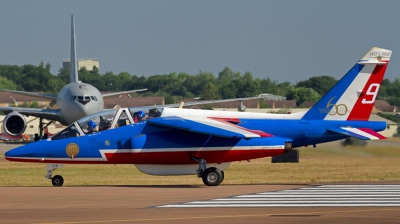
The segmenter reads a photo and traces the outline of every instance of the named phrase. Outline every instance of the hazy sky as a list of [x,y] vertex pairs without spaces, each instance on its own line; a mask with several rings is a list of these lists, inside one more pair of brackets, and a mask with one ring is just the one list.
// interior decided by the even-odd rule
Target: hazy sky
[[144,76],[174,72],[185,72],[196,75],[199,71],[211,72],[217,75],[226,66],[242,73],[249,70],[255,77],[264,78],[268,77],[279,82],[288,81],[293,83],[315,76],[327,75],[340,79],[371,47],[376,46],[393,50],[393,55],[385,77],[393,80],[400,77],[400,1],[364,0],[357,1],[343,0],[327,1],[317,0],[313,1],[295,0],[260,1],[250,0],[236,1],[232,0],[222,1],[213,0],[207,1],[107,1],[103,0],[89,1],[49,1],[45,0],[27,1],[8,1],[0,0],[0,64],[11,64],[16,65],[31,64],[38,65],[41,61],[52,63],[52,74],[57,74],[63,59],[69,58],[70,40],[70,16],[75,15],[77,46],[77,54],[79,58],[98,58],[100,62],[100,73],[111,71],[117,74],[124,71],[133,75]]

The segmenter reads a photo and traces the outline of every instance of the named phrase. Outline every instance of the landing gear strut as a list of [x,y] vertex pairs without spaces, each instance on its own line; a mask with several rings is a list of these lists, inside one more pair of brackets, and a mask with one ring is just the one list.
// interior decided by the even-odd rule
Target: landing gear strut
[[35,134],[34,142],[35,141],[37,141],[44,137],[43,133],[45,128],[46,128],[50,125],[56,122],[54,121],[49,121],[49,122],[44,124],[43,119],[44,118],[40,118],[39,123],[39,133]]
[[64,182],[64,180],[62,176],[60,175],[54,175],[56,176],[52,177],[52,172],[58,168],[62,168],[63,166],[63,164],[48,164],[46,165],[47,171],[47,173],[45,177],[48,179],[50,179],[54,187],[55,186],[62,186]]
[[200,178],[202,178],[204,184],[208,186],[217,186],[221,184],[224,179],[224,172],[219,170],[218,168],[214,167],[207,168],[206,161],[206,160],[192,157],[191,159],[197,161],[199,164],[199,169],[195,171],[197,171],[197,176]]

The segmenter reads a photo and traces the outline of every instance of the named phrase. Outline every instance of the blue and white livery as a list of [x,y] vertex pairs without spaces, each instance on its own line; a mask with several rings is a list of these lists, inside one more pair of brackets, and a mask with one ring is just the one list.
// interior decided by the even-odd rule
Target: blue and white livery
[[[279,155],[290,152],[294,148],[338,140],[353,137],[366,140],[385,139],[379,132],[386,129],[386,122],[372,122],[368,120],[391,55],[391,51],[374,47],[359,61],[350,70],[318,103],[306,112],[287,114],[273,114],[219,111],[175,108],[160,108],[160,110],[151,110],[146,119],[135,122],[132,115],[137,111],[127,108],[97,114],[82,118],[51,138],[23,146],[9,151],[4,155],[8,161],[46,163],[48,172],[47,178],[52,179],[53,186],[60,186],[64,183],[60,175],[52,176],[53,170],[64,164],[133,164],[142,172],[153,175],[174,175],[197,174],[207,186],[218,186],[224,179],[224,171],[232,162]],[[98,132],[88,133],[85,125],[90,119],[100,127]]]

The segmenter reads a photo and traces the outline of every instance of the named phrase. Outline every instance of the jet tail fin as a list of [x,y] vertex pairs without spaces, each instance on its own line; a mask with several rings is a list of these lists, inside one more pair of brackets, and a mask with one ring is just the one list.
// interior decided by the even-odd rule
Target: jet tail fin
[[341,80],[306,113],[301,119],[306,120],[369,120],[370,115],[388,64],[392,53],[392,51],[375,47],[373,47],[353,66]]
[[70,65],[70,83],[77,82],[78,82],[77,59],[76,56],[76,45],[75,32],[75,28],[74,17],[75,16],[71,15],[71,40]]

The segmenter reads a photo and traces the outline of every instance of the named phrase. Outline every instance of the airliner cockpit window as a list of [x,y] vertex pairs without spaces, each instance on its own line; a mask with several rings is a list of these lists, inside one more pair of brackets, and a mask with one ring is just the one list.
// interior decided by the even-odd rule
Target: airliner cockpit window
[[84,105],[91,101],[91,97],[89,96],[74,96],[73,98],[74,100],[79,102],[80,103]]

